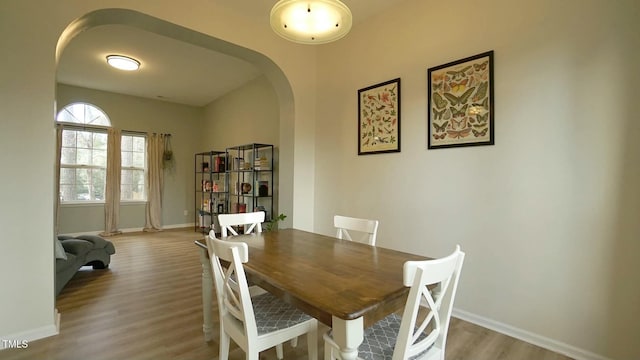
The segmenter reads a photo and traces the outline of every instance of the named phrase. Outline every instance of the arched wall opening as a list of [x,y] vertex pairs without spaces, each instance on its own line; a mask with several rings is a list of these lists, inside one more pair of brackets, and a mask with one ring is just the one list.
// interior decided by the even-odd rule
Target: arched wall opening
[[86,14],[69,24],[59,38],[56,48],[56,66],[58,66],[65,47],[80,33],[95,27],[106,25],[123,25],[164,36],[172,39],[231,56],[244,60],[252,64],[262,72],[271,84],[278,97],[280,112],[279,130],[280,134],[278,180],[279,187],[277,203],[279,212],[287,214],[288,218],[283,226],[290,226],[293,222],[293,160],[294,138],[294,108],[293,93],[290,83],[281,69],[268,57],[258,52],[164,20],[137,11],[126,9],[100,9]]

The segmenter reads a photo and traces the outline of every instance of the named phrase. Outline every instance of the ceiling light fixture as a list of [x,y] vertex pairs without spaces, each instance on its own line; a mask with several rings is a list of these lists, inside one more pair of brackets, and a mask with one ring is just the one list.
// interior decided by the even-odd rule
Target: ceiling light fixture
[[352,15],[350,10],[345,4],[338,0],[280,0],[273,7],[270,14],[270,21],[272,29],[283,38],[297,43],[308,44],[321,44],[331,42],[342,38],[350,31],[352,24]]
[[118,55],[108,55],[106,58],[109,65],[115,68],[122,70],[129,71],[133,71],[138,70],[139,66],[140,66],[140,62],[135,59],[126,56]]

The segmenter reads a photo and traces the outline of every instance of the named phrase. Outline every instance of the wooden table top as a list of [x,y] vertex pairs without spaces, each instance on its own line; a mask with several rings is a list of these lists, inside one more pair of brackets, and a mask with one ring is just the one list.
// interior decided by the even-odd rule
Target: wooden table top
[[249,261],[245,266],[245,270],[252,283],[258,285],[300,308],[330,327],[332,315],[348,321],[364,316],[365,327],[369,326],[391,313],[404,307],[409,290],[402,282],[403,263],[409,260],[427,260],[428,258],[383,248],[294,229],[283,230],[247,235],[235,236],[230,239],[247,243],[249,250]]

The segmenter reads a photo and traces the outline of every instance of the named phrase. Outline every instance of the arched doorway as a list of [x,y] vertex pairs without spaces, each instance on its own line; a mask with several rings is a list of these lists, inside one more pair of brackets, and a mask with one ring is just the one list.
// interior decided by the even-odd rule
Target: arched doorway
[[135,11],[126,9],[101,9],[89,13],[73,21],[63,32],[59,39],[56,50],[56,62],[59,64],[64,48],[81,32],[100,26],[109,25],[124,25],[167,37],[179,41],[241,59],[252,64],[261,71],[271,83],[278,96],[280,108],[280,153],[285,154],[286,158],[281,157],[278,174],[280,187],[278,202],[279,211],[290,215],[290,222],[293,216],[293,156],[294,120],[293,93],[288,80],[281,69],[265,55],[238,45],[189,29],[179,25]]

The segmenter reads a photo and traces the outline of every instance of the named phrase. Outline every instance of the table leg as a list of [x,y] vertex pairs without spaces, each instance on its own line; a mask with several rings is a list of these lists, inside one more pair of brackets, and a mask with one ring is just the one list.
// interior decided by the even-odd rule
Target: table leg
[[202,267],[202,291],[203,313],[203,329],[205,341],[209,341],[212,340],[212,311],[213,279],[211,267],[208,254],[206,249],[200,248],[200,259]]
[[334,316],[332,319],[333,340],[337,343],[340,348],[340,354],[342,359],[345,360],[357,359],[358,349],[363,340],[363,332],[364,326],[362,317],[352,320],[344,320]]

